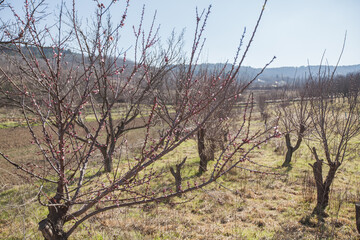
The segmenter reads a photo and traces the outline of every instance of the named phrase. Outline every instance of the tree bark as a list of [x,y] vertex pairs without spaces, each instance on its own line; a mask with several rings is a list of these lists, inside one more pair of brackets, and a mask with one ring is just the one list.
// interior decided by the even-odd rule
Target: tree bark
[[215,152],[216,144],[212,139],[211,142],[207,145],[206,146],[206,152],[208,160],[208,162],[214,160],[215,156]]
[[112,164],[113,166],[112,162],[112,158],[108,156],[107,155],[104,159],[104,171],[110,173],[113,169]]
[[[43,235],[45,240],[66,240],[67,238],[66,234],[63,229],[65,216],[69,209],[69,207],[65,205],[53,205],[48,207],[49,213],[46,219],[43,219],[43,220],[39,222],[39,231],[41,231]],[[54,198],[50,200],[51,204],[56,204],[57,201]]]
[[103,156],[104,162],[104,171],[108,173],[110,173],[113,169],[112,158],[107,152],[107,147],[104,147],[100,149]]
[[285,161],[283,162],[282,167],[286,167],[289,166],[292,158],[293,152],[294,152],[292,147],[291,146],[287,146],[287,152],[285,157]]
[[329,164],[329,168],[325,181],[323,181],[322,170],[322,168],[323,160],[320,160],[316,152],[316,148],[313,148],[313,151],[316,161],[312,166],[316,185],[317,193],[317,203],[312,213],[322,217],[328,216],[325,212],[326,207],[328,206],[329,200],[330,188],[333,181],[335,177],[336,172],[339,165],[339,164],[335,163],[337,162]]
[[323,215],[324,214],[324,210],[326,206],[323,205],[325,205],[324,192],[324,188],[322,172],[322,160],[320,160],[317,158],[315,163],[312,165],[314,177],[315,179],[317,194],[317,204],[313,211],[313,214],[319,215]]
[[[293,151],[294,153],[297,148],[295,150],[295,147],[292,147],[291,143],[290,134],[288,133],[286,133],[285,138],[287,150],[287,152],[285,157],[285,161],[283,162],[282,167],[286,167],[289,166],[292,159]],[[301,141],[301,139],[299,144],[299,139],[298,138],[298,142],[297,146],[300,146]]]
[[356,202],[358,203],[355,203],[356,217],[356,223],[357,229],[360,235],[360,202]]
[[[181,169],[185,162],[187,158],[186,156],[181,163],[177,164],[176,165],[176,170],[174,170],[171,166],[170,169],[171,173],[174,177],[175,178],[176,192],[181,192],[182,190],[182,188],[181,183],[182,185]],[[181,195],[182,194],[178,195],[181,196]]]
[[286,154],[284,164],[283,162],[282,167],[286,167],[289,166],[292,159],[292,156],[295,151],[300,147],[302,141],[303,135],[306,129],[303,123],[300,125],[300,129],[298,133],[298,138],[295,146],[293,148],[291,144],[290,134],[288,132],[285,136],[285,139],[287,148],[287,152]]
[[199,168],[199,173],[200,175],[205,172],[207,171],[207,165],[209,160],[207,152],[205,141],[205,136],[206,130],[203,128],[202,128],[197,132],[198,151],[200,159]]

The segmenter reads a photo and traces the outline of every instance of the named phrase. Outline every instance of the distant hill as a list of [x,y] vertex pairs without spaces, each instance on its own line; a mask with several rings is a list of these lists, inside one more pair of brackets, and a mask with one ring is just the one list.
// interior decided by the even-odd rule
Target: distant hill
[[[308,76],[309,76],[309,72],[316,75],[319,70],[319,66],[302,66],[300,67],[288,67],[268,68],[259,76],[257,82],[266,85],[280,84],[283,83],[290,82],[296,79],[303,79]],[[262,69],[243,66],[240,70],[240,79],[248,80],[253,78]],[[360,64],[356,65],[344,66],[338,66],[336,70],[336,75],[344,75],[355,72],[360,72]],[[202,66],[206,66],[209,69],[218,69],[223,68],[224,64],[202,64]],[[331,72],[334,70],[335,66],[326,66]],[[227,66],[227,70],[230,70],[231,66]],[[322,70],[324,70],[325,66],[322,66]]]
[[[279,85],[291,82],[296,79],[303,79],[307,76],[309,76],[309,72],[316,74],[319,70],[319,66],[302,66],[300,67],[288,67],[268,68],[259,76],[255,85]],[[245,80],[253,79],[256,75],[261,69],[245,66],[240,68],[240,79]],[[355,72],[360,72],[360,64],[356,65],[344,66],[337,66],[336,74],[340,75],[344,75]],[[80,55],[69,50],[64,50],[66,61],[80,61],[81,59]],[[11,54],[9,55],[16,54],[15,47],[9,44],[3,45],[0,44],[0,53]],[[200,64],[200,67],[205,67],[211,70],[220,69],[225,65],[222,63],[215,64]],[[45,47],[44,50],[46,57],[51,58],[56,51],[49,47]],[[24,48],[24,52],[25,54],[29,51],[36,55],[39,55],[39,51],[33,46],[28,46],[28,49]],[[335,66],[327,66],[332,72]],[[126,61],[130,65],[134,63],[130,60]],[[226,70],[230,70],[232,66],[228,65]],[[325,66],[322,66],[322,69],[325,69]],[[120,62],[123,59],[119,59]]]
[[[9,55],[17,55],[18,53],[16,47],[12,45],[8,44],[0,44],[0,53],[3,53]],[[40,53],[38,49],[36,47],[32,46],[27,46],[29,47],[22,47],[22,52],[26,55],[27,55],[31,52],[33,54],[37,57],[40,57]],[[50,47],[44,47],[43,50],[44,53],[47,58],[51,58],[57,50],[54,49]],[[69,50],[64,50],[63,53],[64,54],[71,56],[78,56],[78,54],[74,53],[73,53]]]

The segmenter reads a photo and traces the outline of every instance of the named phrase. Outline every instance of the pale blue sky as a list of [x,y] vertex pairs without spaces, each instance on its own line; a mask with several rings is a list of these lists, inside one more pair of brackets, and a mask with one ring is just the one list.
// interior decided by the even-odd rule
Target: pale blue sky
[[[246,66],[260,67],[267,63],[274,55],[278,58],[270,67],[291,66],[300,66],[307,65],[307,60],[312,65],[318,65],[325,49],[326,51],[326,58],[331,66],[336,63],[341,50],[345,34],[347,30],[347,39],[344,53],[340,65],[347,65],[360,64],[360,0],[269,0],[261,23],[251,49],[245,62]],[[157,23],[161,25],[160,35],[163,39],[167,38],[173,29],[180,33],[186,27],[185,40],[185,51],[190,51],[195,23],[195,8],[203,9],[212,3],[212,9],[205,33],[207,39],[203,54],[202,61],[214,63],[232,60],[244,28],[247,27],[247,40],[250,35],[263,4],[263,0],[136,0],[130,0],[130,6],[126,26],[122,35],[122,41],[124,49],[132,45],[131,26],[137,24],[144,4],[146,5],[145,21],[150,22],[154,11],[157,10]],[[77,4],[80,15],[85,16],[94,11],[95,3],[90,0],[77,0]],[[124,0],[119,0],[114,13],[120,17],[124,4]],[[9,1],[14,5],[21,4],[22,0]],[[49,1],[52,7],[61,1]],[[103,1],[105,5],[109,1]]]

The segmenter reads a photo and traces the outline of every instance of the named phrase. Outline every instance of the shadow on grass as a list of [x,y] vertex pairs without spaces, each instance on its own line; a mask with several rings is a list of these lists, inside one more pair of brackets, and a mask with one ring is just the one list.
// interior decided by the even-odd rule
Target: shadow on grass
[[285,169],[286,174],[287,173],[290,172],[293,168],[292,164],[289,164],[285,166],[282,165],[275,168],[278,169]]

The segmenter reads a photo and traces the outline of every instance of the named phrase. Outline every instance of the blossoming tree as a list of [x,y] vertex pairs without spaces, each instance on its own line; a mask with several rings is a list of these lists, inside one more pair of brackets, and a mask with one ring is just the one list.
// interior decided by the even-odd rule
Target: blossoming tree
[[[126,59],[126,52],[119,51],[119,36],[125,24],[129,5],[127,0],[120,23],[114,24],[111,20],[110,11],[118,2],[112,1],[106,4],[96,1],[96,11],[93,24],[83,27],[76,13],[76,1],[68,8],[61,4],[57,23],[49,27],[43,23],[44,1],[32,0],[24,3],[24,16],[18,13],[8,4],[4,6],[12,11],[15,19],[14,24],[1,26],[2,54],[7,54],[9,61],[18,70],[10,72],[0,66],[1,78],[8,88],[1,87],[1,94],[21,109],[29,131],[42,159],[42,163],[29,163],[22,159],[14,159],[1,152],[0,156],[20,171],[34,178],[40,186],[38,202],[48,210],[48,216],[39,223],[39,228],[45,239],[66,239],[86,220],[100,213],[113,209],[166,200],[196,190],[214,182],[247,159],[250,152],[269,139],[280,134],[273,130],[251,132],[252,99],[250,98],[235,128],[227,137],[227,143],[214,160],[214,164],[205,176],[184,184],[181,170],[186,166],[186,157],[179,165],[167,155],[199,131],[222,105],[239,96],[253,81],[231,90],[254,37],[265,8],[266,0],[249,41],[242,54],[239,46],[231,71],[211,76],[215,84],[210,95],[205,91],[199,94],[197,90],[199,82],[198,60],[204,41],[203,36],[210,9],[196,14],[196,27],[193,44],[188,58],[182,58],[181,39],[174,34],[166,46],[159,46],[157,30],[154,20],[147,31],[143,27],[143,13],[138,26],[133,28],[135,37],[133,62]],[[125,154],[129,146],[128,138],[130,134],[135,135],[139,145],[136,151],[131,154]],[[36,118],[37,126],[31,124],[29,117]],[[168,181],[166,176],[173,177],[173,182]]]

